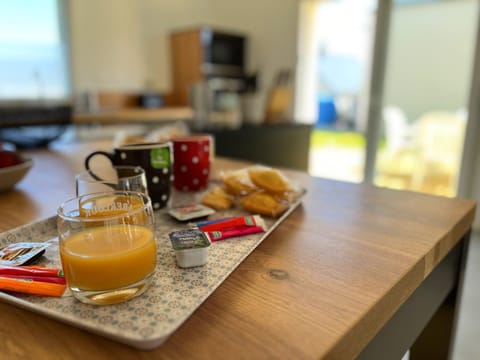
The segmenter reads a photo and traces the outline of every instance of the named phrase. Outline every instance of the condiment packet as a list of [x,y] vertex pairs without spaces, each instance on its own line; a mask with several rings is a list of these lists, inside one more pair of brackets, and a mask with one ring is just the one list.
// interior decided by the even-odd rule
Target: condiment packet
[[245,227],[240,227],[229,229],[224,230],[206,231],[205,233],[210,241],[214,242],[234,237],[238,237],[262,232],[266,232],[264,228],[259,226],[243,226]]
[[188,229],[184,230],[180,230],[169,233],[169,237],[171,241],[172,245],[175,250],[182,250],[189,249],[202,248],[210,246],[210,243],[204,232],[198,229]]
[[167,212],[173,217],[180,221],[186,221],[194,219],[203,218],[216,212],[211,208],[201,204],[192,204],[189,205],[171,209]]
[[40,266],[10,266],[2,265],[0,268],[0,290],[32,294],[37,295],[54,296],[58,297],[62,296],[67,288],[66,281],[63,275],[62,269],[56,268],[48,268]]
[[199,229],[205,232],[210,231],[223,231],[229,229],[258,226],[262,228],[266,231],[265,223],[260,215],[248,215],[246,216],[240,216],[217,219],[202,222],[195,224]]
[[202,231],[198,229],[188,229],[171,232],[169,235],[172,245],[172,246],[176,253],[176,260],[179,267],[185,268],[204,265],[207,261],[208,252],[208,248],[210,245],[210,241]]
[[67,284],[62,284],[43,281],[39,281],[30,279],[11,278],[0,276],[0,290],[25,293],[35,295],[43,295],[48,296],[61,297],[64,293],[67,287]]
[[51,244],[40,242],[41,243],[29,242],[22,242],[10,244],[0,249],[0,265],[15,266],[23,265],[32,262],[41,256],[42,256],[46,248]]

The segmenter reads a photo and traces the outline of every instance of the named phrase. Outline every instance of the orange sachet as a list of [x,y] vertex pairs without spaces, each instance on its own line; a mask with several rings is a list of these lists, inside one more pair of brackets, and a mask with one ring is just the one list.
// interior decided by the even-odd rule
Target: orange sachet
[[42,295],[59,297],[62,296],[66,288],[66,284],[60,284],[43,282],[39,281],[34,281],[26,279],[18,279],[2,277],[0,275],[0,290],[4,290],[25,293],[36,295]]

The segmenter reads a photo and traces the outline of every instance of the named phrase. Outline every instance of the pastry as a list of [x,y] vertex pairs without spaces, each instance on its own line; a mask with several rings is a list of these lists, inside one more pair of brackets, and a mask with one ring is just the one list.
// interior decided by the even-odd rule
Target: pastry
[[216,210],[225,210],[233,206],[233,196],[226,192],[223,188],[219,186],[215,186],[215,187],[208,191],[203,197],[201,202],[205,205],[210,207]]
[[281,202],[277,199],[271,194],[264,192],[256,192],[245,196],[240,201],[241,206],[247,211],[252,213],[264,215],[272,217],[277,217],[282,213],[288,208],[287,204]]
[[252,182],[249,176],[247,169],[239,169],[241,170],[236,170],[228,172],[222,174],[221,179],[224,184],[230,193],[237,195],[245,195],[257,190],[255,186]]
[[261,166],[255,166],[248,169],[248,173],[250,178],[254,185],[267,191],[278,194],[282,194],[286,192],[292,191],[292,188],[288,181],[282,173],[278,170],[272,168]]

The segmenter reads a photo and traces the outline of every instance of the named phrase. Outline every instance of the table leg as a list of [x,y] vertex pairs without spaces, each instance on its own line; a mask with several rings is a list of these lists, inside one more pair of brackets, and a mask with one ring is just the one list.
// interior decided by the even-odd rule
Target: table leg
[[451,358],[454,344],[462,293],[465,274],[466,260],[468,254],[469,238],[468,233],[462,244],[462,252],[459,267],[458,280],[457,284],[428,323],[413,345],[410,350],[410,360],[429,359],[435,359],[442,360]]
[[470,235],[470,231],[462,239],[431,273],[405,302],[389,321],[359,355],[356,359],[400,359],[410,349],[410,360],[427,359],[449,359],[452,350],[461,295]]

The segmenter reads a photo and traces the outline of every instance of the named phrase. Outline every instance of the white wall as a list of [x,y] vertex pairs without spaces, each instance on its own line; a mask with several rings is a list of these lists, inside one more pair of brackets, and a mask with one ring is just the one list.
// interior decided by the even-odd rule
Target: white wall
[[442,110],[451,111],[467,105],[472,72],[473,54],[476,34],[477,0],[457,0],[453,1],[438,1],[424,4],[396,6],[392,14],[391,23],[385,82],[384,105],[397,105],[405,110],[409,119],[413,121],[425,112],[433,110]]
[[166,92],[171,90],[169,50],[169,33],[173,30],[191,27],[197,25],[211,25],[218,28],[246,33],[249,37],[249,52],[247,60],[248,71],[259,71],[260,79],[261,93],[257,100],[257,114],[262,113],[266,97],[266,91],[272,80],[275,72],[284,67],[295,69],[298,4],[296,0],[166,0],[71,0],[71,30],[74,91],[89,88],[100,89],[141,90],[148,80],[156,90]]
[[73,86],[74,92],[80,92],[84,90],[108,90],[115,89],[133,91],[143,89],[146,79],[146,67],[140,15],[138,6],[139,2],[135,0],[70,0],[70,30]]

